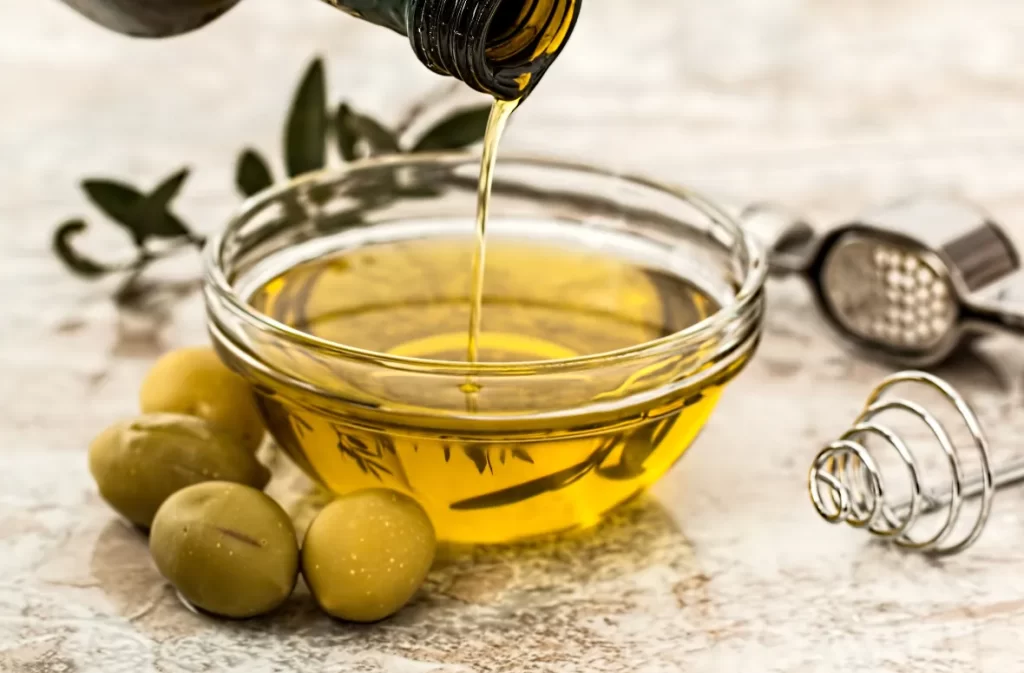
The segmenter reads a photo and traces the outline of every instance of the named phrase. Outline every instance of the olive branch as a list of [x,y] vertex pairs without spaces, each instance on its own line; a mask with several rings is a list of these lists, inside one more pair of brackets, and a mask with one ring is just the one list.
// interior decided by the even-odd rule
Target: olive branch
[[[346,163],[368,157],[389,154],[462,149],[482,140],[490,108],[485,104],[455,110],[431,125],[411,142],[404,140],[410,130],[429,113],[432,101],[417,102],[401,122],[391,128],[345,103],[329,104],[323,62],[318,56],[308,66],[294,94],[283,131],[283,163],[288,179],[327,167],[332,153]],[[144,273],[153,263],[184,251],[197,252],[205,243],[205,237],[195,232],[174,210],[174,201],[181,193],[191,172],[189,167],[180,168],[148,190],[117,179],[87,177],[80,185],[88,200],[116,226],[124,230],[132,245],[130,253],[120,260],[98,260],[76,248],[76,239],[90,228],[84,218],[72,218],[59,225],[52,235],[52,249],[68,270],[82,279],[93,280],[114,276],[122,279],[113,297],[120,307],[139,307],[157,287],[144,280]],[[253,147],[245,147],[236,159],[235,186],[243,197],[252,196],[275,184],[274,175],[267,160]]]

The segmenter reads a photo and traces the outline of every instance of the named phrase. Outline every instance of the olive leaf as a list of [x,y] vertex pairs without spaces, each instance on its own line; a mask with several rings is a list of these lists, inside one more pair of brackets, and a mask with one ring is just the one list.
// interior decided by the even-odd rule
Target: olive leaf
[[188,177],[190,172],[188,168],[182,168],[161,182],[153,191],[147,200],[150,207],[157,208],[162,210],[167,208],[172,200],[176,198]]
[[143,220],[146,224],[146,232],[149,237],[170,239],[182,237],[201,244],[203,239],[192,233],[181,219],[167,209],[153,207],[148,201],[143,203]]
[[349,106],[345,103],[341,103],[338,107],[335,117],[334,131],[338,146],[339,153],[345,161],[353,161],[358,158],[357,151],[357,146],[359,139],[356,131],[352,122],[352,112]]
[[535,463],[530,455],[524,449],[516,447],[511,450],[512,455],[519,460],[531,464]]
[[64,264],[74,273],[85,278],[97,278],[114,270],[90,259],[75,250],[72,243],[73,238],[83,232],[88,227],[83,220],[77,219],[68,221],[60,225],[53,234],[52,244],[54,251]]
[[501,464],[505,466],[508,455],[510,455],[516,459],[530,464],[534,464],[534,461],[525,450],[517,447],[513,447],[510,449],[507,447],[501,447],[499,454],[499,459]]
[[[645,463],[666,438],[678,419],[678,415],[674,415],[657,422],[651,423],[626,437],[618,462],[607,466],[603,465],[598,467],[597,472],[601,477],[616,481],[636,478],[645,472]],[[692,406],[703,400],[704,394],[699,392],[686,398],[683,402],[683,409]]]
[[[428,109],[425,103],[415,103],[396,132],[368,115],[354,111],[348,103],[339,104],[334,115],[329,114],[324,63],[317,57],[307,67],[293,96],[284,127],[284,164],[289,178],[327,166],[328,144],[332,139],[342,159],[352,161],[368,156],[434,149],[455,149],[476,142],[482,137],[489,112],[485,107],[465,109],[435,124],[419,140],[414,150],[403,149],[398,137]],[[115,224],[127,232],[137,251],[134,260],[110,266],[77,252],[73,239],[87,229],[84,221],[76,218],[57,226],[52,237],[52,250],[70,271],[86,279],[113,273],[129,274],[114,299],[120,304],[143,303],[152,291],[161,289],[142,276],[149,264],[176,252],[184,246],[200,247],[205,240],[196,234],[173,211],[172,204],[185,187],[190,171],[185,167],[171,174],[148,193],[126,182],[103,178],[87,178],[80,184],[88,199]],[[358,205],[334,218],[322,221],[332,228],[360,225],[364,211],[404,198],[430,197],[441,193],[437,188],[411,180],[397,180],[376,176],[372,185],[358,188]],[[254,149],[245,147],[236,160],[234,180],[239,192],[250,197],[272,186],[275,180],[269,163]],[[286,215],[280,226],[307,215],[294,198],[284,200]],[[330,188],[306,194],[312,203],[326,202],[333,194]],[[473,456],[476,463],[482,457],[487,468],[491,457],[483,450]],[[151,246],[151,239],[168,239],[173,245]],[[528,455],[512,453],[517,459],[526,460]]]
[[82,188],[91,201],[115,222],[127,230],[137,246],[141,246],[147,238],[147,227],[143,210],[141,205],[145,198],[143,194],[131,186],[116,181],[100,179],[91,179],[82,182]]
[[323,168],[326,161],[326,144],[328,125],[327,118],[324,70],[322,61],[318,58],[313,61],[307,70],[297,91],[288,117],[285,135],[285,165],[289,176],[293,177]]
[[251,197],[272,186],[273,180],[270,170],[265,160],[253,149],[247,147],[239,157],[236,166],[236,185],[240,192],[246,196]]
[[149,196],[128,184],[108,179],[87,179],[82,182],[82,188],[93,203],[108,215],[113,221],[127,230],[137,247],[142,247],[149,238],[175,238],[182,237],[197,241],[199,240],[178,217],[169,211],[169,203],[177,194],[188,175],[188,169],[182,169],[160,183]]
[[372,118],[359,114],[353,114],[351,121],[354,129],[371,148],[373,154],[398,153],[400,149],[397,138],[394,134]]
[[148,236],[168,239],[182,237],[201,245],[202,239],[191,231],[184,222],[171,212],[170,207],[171,201],[177,196],[188,177],[190,173],[189,168],[182,168],[161,182],[142,202],[143,218]]
[[354,111],[348,105],[343,103],[339,107],[335,119],[335,133],[338,140],[340,153],[348,162],[360,157],[359,151],[360,144],[367,149],[366,155],[377,155],[401,152],[397,136],[378,122],[370,117]]
[[598,467],[598,474],[605,478],[615,480],[623,480],[637,477],[645,472],[644,464],[674,425],[675,417],[671,417],[659,423],[653,423],[631,434],[625,438],[622,452],[618,462],[612,465]]
[[479,141],[484,137],[490,113],[490,105],[485,105],[464,110],[456,113],[442,120],[425,132],[411,151],[418,152],[461,149]]
[[488,469],[490,463],[486,447],[474,444],[471,444],[464,447],[464,453],[474,464],[479,473],[482,474]]
[[381,461],[385,447],[378,445],[372,449],[361,439],[348,433],[342,428],[336,425],[332,425],[338,438],[337,447],[341,454],[350,458],[364,474],[370,475],[382,481],[381,473],[393,475],[392,471]]

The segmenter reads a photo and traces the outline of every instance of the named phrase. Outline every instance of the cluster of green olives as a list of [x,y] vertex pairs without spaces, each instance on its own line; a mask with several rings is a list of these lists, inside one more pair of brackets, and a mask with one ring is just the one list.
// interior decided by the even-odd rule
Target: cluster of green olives
[[292,521],[280,505],[262,491],[270,479],[270,471],[255,457],[265,433],[250,387],[208,348],[185,348],[162,356],[147,374],[140,393],[141,416],[112,425],[97,436],[89,449],[89,466],[102,498],[121,515],[149,533],[149,548],[156,567],[186,601],[206,613],[233,618],[246,618],[269,613],[285,602],[292,593],[301,572],[315,600],[329,615],[350,621],[375,622],[394,614],[411,599],[428,573],[435,557],[436,539],[429,517],[413,498],[384,488],[361,491],[334,500],[317,515],[306,533],[300,550]]

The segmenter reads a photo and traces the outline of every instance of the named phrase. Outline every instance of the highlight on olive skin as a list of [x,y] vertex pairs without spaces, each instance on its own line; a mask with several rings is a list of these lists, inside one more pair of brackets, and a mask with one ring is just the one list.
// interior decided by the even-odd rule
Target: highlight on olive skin
[[409,496],[388,489],[370,489],[339,498],[327,506],[314,520],[306,534],[302,549],[302,573],[311,592],[322,609],[331,616],[347,621],[368,623],[382,620],[396,613],[411,600],[423,582],[435,558],[436,538],[431,522],[422,507]]
[[254,453],[264,438],[265,430],[249,384],[223,364],[213,349],[208,347],[189,347],[175,350],[163,355],[150,369],[142,384],[139,396],[142,413],[167,412],[191,415],[205,419],[214,427],[234,436],[239,444]]
[[143,528],[149,527],[157,511],[166,499],[181,489],[204,481],[215,480],[231,481],[262,489],[270,479],[270,472],[233,437],[213,428],[204,419],[178,414],[145,414],[138,417],[113,424],[100,433],[90,445],[88,455],[89,469],[98,486],[101,497],[116,511],[131,522]]
[[270,472],[255,456],[251,439],[246,442],[251,393],[247,384],[219,362],[211,349],[182,349],[166,355],[150,370],[141,396],[144,409],[185,409],[197,415],[153,411],[110,425],[91,442],[88,454],[89,468],[103,500],[128,521],[149,532],[148,547],[155,566],[187,605],[206,615],[242,620],[275,612],[293,593],[303,561],[305,578],[317,603],[331,616],[357,622],[379,621],[399,611],[417,591],[434,561],[436,532],[424,510],[409,496],[383,489],[359,492],[329,503],[308,529],[302,556],[293,522],[281,506],[262,491],[271,478]]
[[157,568],[187,602],[206,613],[231,618],[248,618],[272,612],[289,598],[297,581],[299,562],[297,539],[291,520],[275,501],[260,491],[242,485],[225,482],[206,482],[178,491],[162,505],[154,520],[150,538],[150,550]]

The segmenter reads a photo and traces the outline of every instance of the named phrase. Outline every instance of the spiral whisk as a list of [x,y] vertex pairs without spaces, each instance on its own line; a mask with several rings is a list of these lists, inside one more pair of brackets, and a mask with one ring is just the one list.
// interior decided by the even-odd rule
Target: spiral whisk
[[[972,545],[982,533],[990,514],[994,494],[999,487],[1024,480],[1024,460],[997,472],[991,468],[989,446],[977,416],[962,395],[944,380],[925,372],[907,371],[886,378],[872,392],[863,410],[849,430],[819,452],[810,469],[808,483],[811,499],[818,513],[827,521],[866,529],[875,536],[889,540],[906,549],[937,555],[957,554]],[[895,411],[910,414],[924,423],[941,449],[948,464],[950,479],[948,489],[924,490],[921,464],[902,437],[880,418],[881,413]],[[892,394],[894,386],[910,384],[931,387],[951,404],[971,437],[967,445],[957,445],[938,416],[914,401]],[[895,451],[908,476],[909,497],[901,502],[893,502],[878,462],[866,446],[869,437],[876,437]],[[933,533],[915,537],[913,529],[925,515],[938,515],[943,524]],[[977,476],[966,477],[962,458],[966,449],[975,452],[979,467]],[[965,500],[979,498],[980,502],[965,521],[961,522]]]

